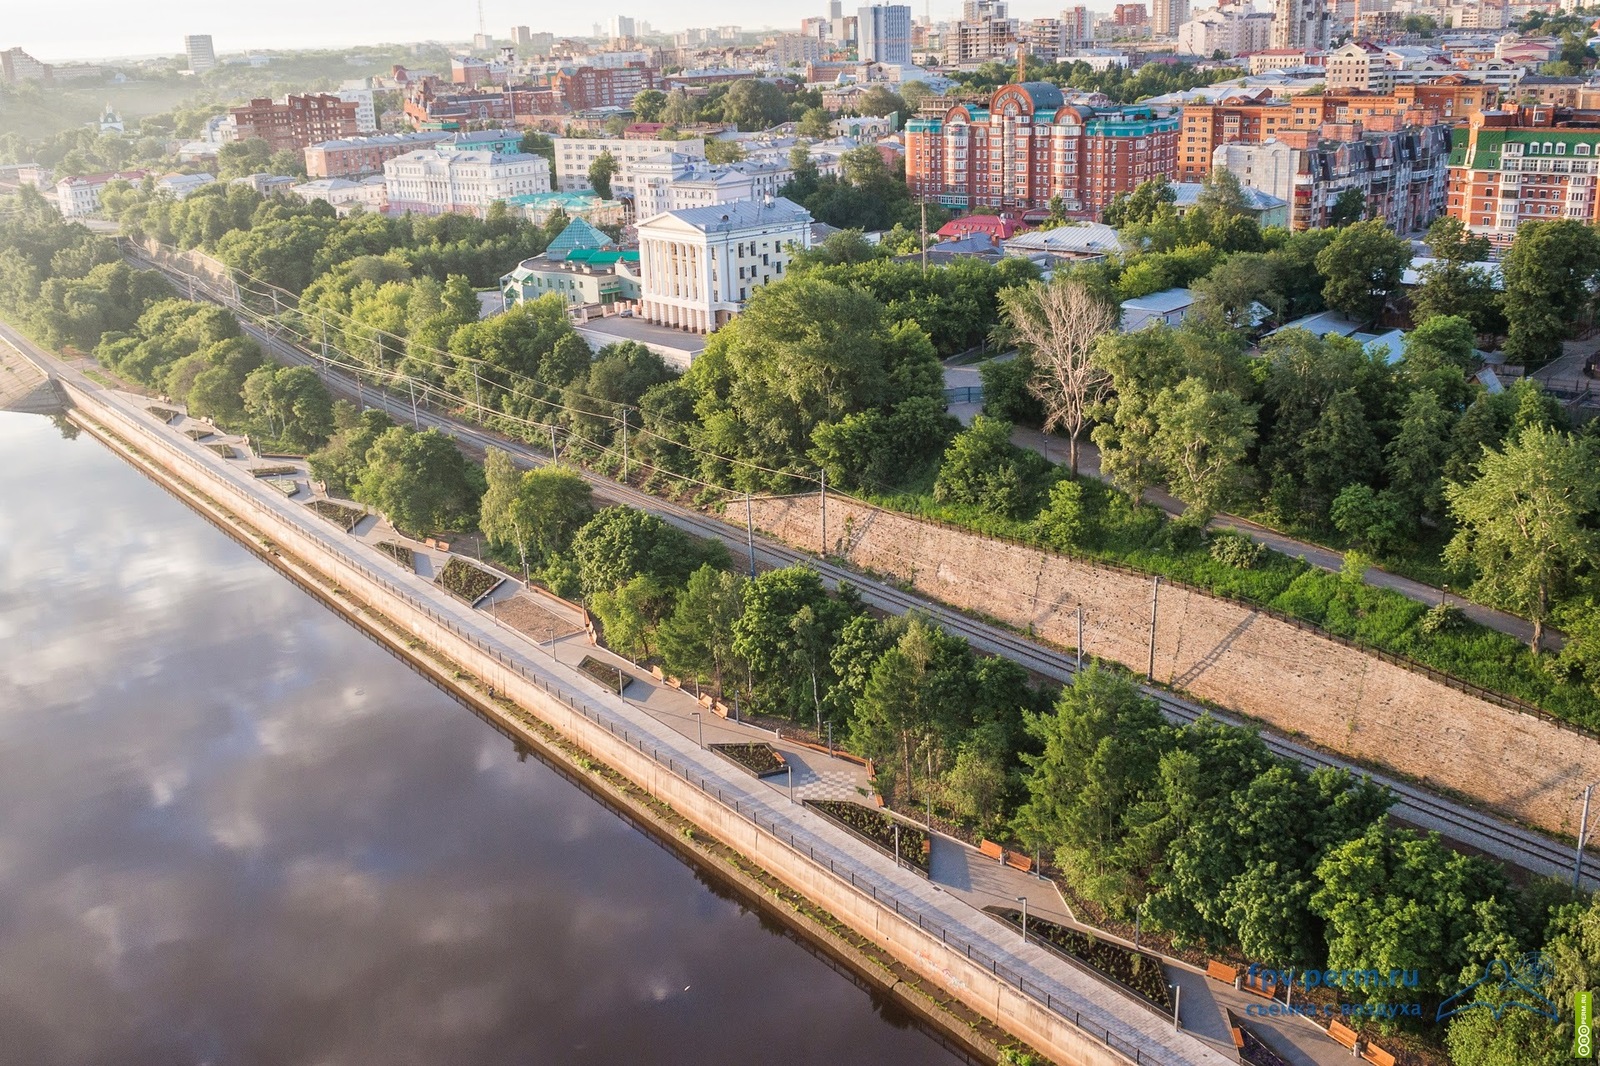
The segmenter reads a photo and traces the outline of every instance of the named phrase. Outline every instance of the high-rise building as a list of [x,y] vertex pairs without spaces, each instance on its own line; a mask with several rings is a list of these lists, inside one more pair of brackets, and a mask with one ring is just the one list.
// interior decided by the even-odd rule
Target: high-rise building
[[608,22],[608,35],[613,41],[634,39],[636,35],[636,27],[634,18],[617,15],[610,18]]
[[1600,113],[1542,106],[1519,106],[1471,115],[1467,128],[1455,128],[1448,166],[1448,212],[1475,234],[1483,235],[1499,246],[1511,243],[1522,221],[1564,218],[1592,222],[1600,217],[1596,175],[1600,173]]
[[1179,123],[1177,117],[1162,117],[1145,107],[1102,109],[1066,103],[1060,88],[1046,82],[1004,85],[994,93],[987,108],[965,103],[952,106],[941,119],[913,119],[906,128],[906,175],[913,193],[963,213],[978,208],[1045,209],[1058,195],[1068,215],[1079,218],[1097,218],[1114,197],[1158,175],[1173,175],[1177,164]]
[[1325,0],[1274,0],[1273,49],[1287,49],[1326,50],[1329,46],[1332,23],[1332,17]]
[[333,140],[354,137],[359,133],[358,122],[359,105],[330,94],[288,95],[281,103],[267,98],[252,99],[248,105],[229,109],[236,140],[266,139],[273,151],[302,151],[311,145]]
[[211,69],[217,66],[212,35],[189,35],[184,38],[186,55],[190,71],[197,74]]
[[1075,6],[1061,11],[1061,20],[1064,46],[1069,49],[1074,49],[1091,46],[1095,40],[1094,29],[1095,12],[1084,6]]
[[529,47],[532,42],[532,33],[529,26],[524,25],[511,27],[510,39],[518,54],[525,55],[529,53]]
[[1151,9],[1151,20],[1152,32],[1158,36],[1173,36],[1177,34],[1179,27],[1189,19],[1189,0],[1152,0]]
[[52,69],[51,65],[40,62],[19,47],[13,47],[0,53],[0,74],[5,82],[13,84],[24,81],[49,81],[52,77]]
[[873,6],[859,8],[857,15],[858,55],[861,62],[906,65],[911,63],[911,9],[908,5],[894,4],[878,4]]

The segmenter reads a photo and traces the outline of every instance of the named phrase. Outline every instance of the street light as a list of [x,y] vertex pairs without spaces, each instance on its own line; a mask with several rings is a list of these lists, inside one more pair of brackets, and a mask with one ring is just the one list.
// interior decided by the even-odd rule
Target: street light
[[703,727],[703,720],[700,712],[691,712],[692,716],[697,720],[697,725],[699,736],[699,746],[704,748]]
[[1014,898],[1022,904],[1021,921],[1021,926],[1022,936],[1025,944],[1027,941],[1027,905],[1028,901],[1026,896]]
[[787,762],[785,767],[787,776],[788,792],[789,801],[793,804],[794,800],[793,783],[792,777],[793,769],[793,764]]

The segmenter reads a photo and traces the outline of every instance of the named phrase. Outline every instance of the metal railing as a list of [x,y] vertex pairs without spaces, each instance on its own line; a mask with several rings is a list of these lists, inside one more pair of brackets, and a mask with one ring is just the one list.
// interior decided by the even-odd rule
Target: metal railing
[[[764,805],[723,790],[720,784],[656,744],[654,739],[600,713],[584,699],[532,672],[505,649],[458,624],[346,551],[328,543],[322,531],[295,525],[296,531],[340,565],[355,572],[539,690],[665,768],[793,852],[828,872],[840,883],[871,899],[960,955],[1137,1066],[1165,1061],[1157,1057],[1145,1058],[1143,1049],[1097,1022],[1084,1018],[1079,1010],[1054,997],[1051,991],[1007,966],[968,937],[904,904],[896,896],[881,891],[852,867],[840,865],[789,830],[764,810]],[[180,460],[203,478],[202,484],[221,486],[255,512],[279,522],[290,522],[288,515],[207,466],[173,441],[166,440],[110,403],[97,402],[73,382],[64,382],[70,393],[90,399],[93,410],[112,413],[118,422]]]

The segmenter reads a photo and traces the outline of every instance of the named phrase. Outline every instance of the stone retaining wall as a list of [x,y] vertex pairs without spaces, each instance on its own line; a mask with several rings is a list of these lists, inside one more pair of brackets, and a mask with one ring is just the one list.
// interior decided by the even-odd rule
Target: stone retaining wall
[[[1576,834],[1577,809],[1571,796],[1600,777],[1600,742],[1547,721],[1469,695],[1420,674],[1229,601],[1163,584],[1160,592],[1153,679],[1244,714],[1323,748],[1468,797],[1545,830]],[[1148,664],[1153,579],[941,526],[834,496],[826,506],[830,551],[867,570],[911,584],[919,592],[962,609],[977,611],[1066,648],[1076,644],[1075,608],[1083,605],[1086,653],[1144,672]],[[754,500],[752,513],[757,527],[797,547],[815,551],[821,531],[817,496]]]
[[[411,633],[611,767],[890,952],[906,966],[1062,1064],[1077,1066],[1125,1066],[1135,1058],[1112,1049],[1098,1036],[1067,1019],[918,922],[915,915],[902,914],[791,846],[772,828],[759,824],[689,778],[686,767],[656,760],[647,737],[615,733],[583,714],[581,701],[520,670],[319,543],[316,538],[243,496],[243,491],[210,473],[180,450],[68,382],[67,390],[80,409],[138,443],[156,467],[182,481],[196,481],[259,528],[283,549]],[[522,725],[507,716],[503,724],[520,733]]]

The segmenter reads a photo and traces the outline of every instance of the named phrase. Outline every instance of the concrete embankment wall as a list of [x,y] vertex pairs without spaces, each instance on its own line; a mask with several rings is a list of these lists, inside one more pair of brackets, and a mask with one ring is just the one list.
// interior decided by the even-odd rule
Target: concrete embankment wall
[[[1575,834],[1577,810],[1571,796],[1600,777],[1600,742],[1557,724],[1489,702],[1406,668],[1232,602],[1162,584],[1153,678],[1352,758],[1452,791],[1542,829]],[[858,567],[912,584],[919,592],[957,607],[980,612],[1064,647],[1076,643],[1075,608],[1084,606],[1086,652],[1144,673],[1148,663],[1153,579],[923,521],[832,496],[826,505],[830,550]],[[812,495],[754,501],[755,526],[797,547],[815,550],[820,534],[819,499]]]
[[[848,870],[836,873],[790,844],[783,828],[718,796],[715,780],[706,780],[655,747],[649,738],[607,726],[576,696],[515,665],[371,570],[333,551],[203,465],[200,461],[88,393],[65,385],[79,412],[133,443],[151,465],[212,497],[190,501],[213,512],[224,507],[260,532],[278,548],[335,583],[350,594],[530,712],[598,760],[610,766],[693,823],[741,853],[874,942],[915,972],[1060,1063],[1088,1066],[1123,1066],[1137,1058],[1133,1046],[1124,1054],[1107,1045],[1103,1038],[1019,989],[1014,977],[957,938],[854,886]],[[521,734],[522,724],[507,716],[503,724]]]

